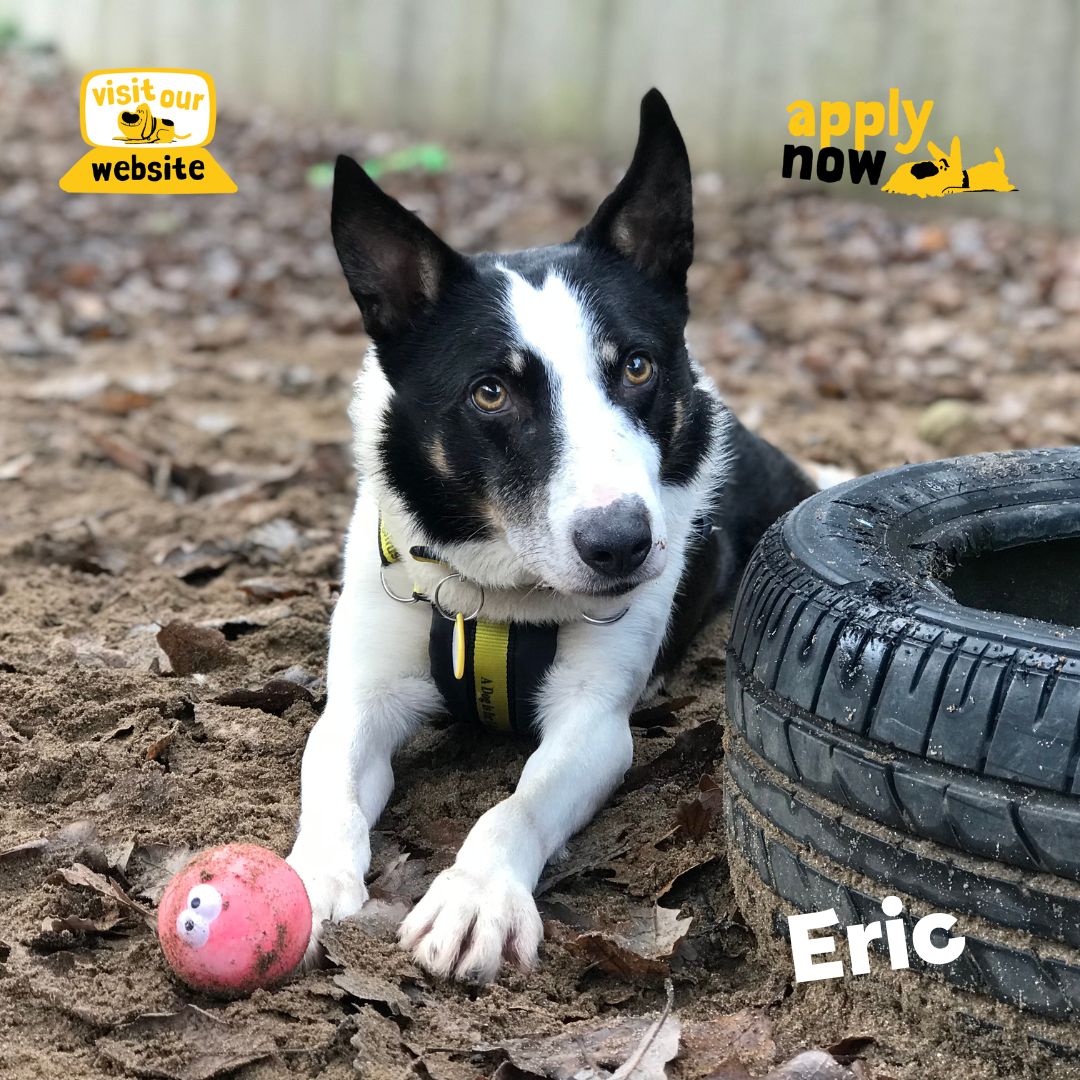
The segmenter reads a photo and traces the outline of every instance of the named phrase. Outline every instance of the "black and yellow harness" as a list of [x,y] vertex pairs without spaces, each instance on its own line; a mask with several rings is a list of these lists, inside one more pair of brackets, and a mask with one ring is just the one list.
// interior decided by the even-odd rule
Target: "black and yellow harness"
[[[539,688],[555,657],[559,626],[496,622],[479,618],[481,604],[471,616],[447,612],[439,602],[438,587],[430,597],[415,587],[410,598],[391,593],[384,580],[384,588],[393,599],[409,603],[424,601],[432,606],[429,640],[430,671],[454,719],[482,724],[496,730],[532,734]],[[383,569],[403,560],[380,516],[378,530],[378,548]],[[443,582],[459,576],[431,550],[417,545],[408,552],[412,560],[438,565],[448,570]]]

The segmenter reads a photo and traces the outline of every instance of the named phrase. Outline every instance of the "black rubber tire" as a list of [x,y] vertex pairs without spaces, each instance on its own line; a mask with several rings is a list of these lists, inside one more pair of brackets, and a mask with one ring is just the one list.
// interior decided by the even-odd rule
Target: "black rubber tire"
[[[903,916],[909,940],[913,924],[928,908],[913,913],[910,899],[894,888],[886,892],[875,879],[852,880],[853,875],[821,859],[809,859],[796,843],[786,843],[771,832],[765,820],[753,812],[739,790],[731,784],[726,789],[726,816],[729,842],[747,862],[757,877],[779,898],[798,911],[835,910],[839,927],[881,920],[881,897],[899,894],[906,904]],[[987,934],[967,932],[965,950],[956,962],[931,969],[913,954],[910,958],[912,970],[933,974],[962,989],[982,994],[1050,1020],[1069,1022],[1069,1035],[1080,1011],[1080,966],[1054,955],[1045,955],[1041,947],[1026,942],[1022,947]]]
[[[944,976],[1056,1020],[1080,1015],[1080,926],[1080,735],[1080,630],[1030,617],[964,607],[953,598],[946,581],[960,557],[1052,539],[1080,538],[1080,448],[975,456],[898,469],[849,482],[809,498],[767,533],[751,559],[736,599],[728,657],[729,787],[733,813],[776,826],[767,844],[749,825],[733,827],[733,840],[751,867],[791,905],[817,911],[831,879],[813,860],[858,874],[874,897],[874,913],[852,898],[850,914],[880,918],[877,901],[889,892],[904,894],[925,908],[969,917],[988,930]],[[1008,943],[992,939],[1000,926]]]

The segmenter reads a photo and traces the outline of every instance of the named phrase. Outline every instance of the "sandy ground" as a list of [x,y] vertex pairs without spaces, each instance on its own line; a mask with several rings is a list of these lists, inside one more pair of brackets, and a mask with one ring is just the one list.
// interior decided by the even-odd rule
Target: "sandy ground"
[[[473,819],[512,788],[527,746],[437,724],[401,756],[397,792],[377,832],[372,906],[330,935],[330,967],[226,1006],[188,992],[165,973],[149,922],[168,876],[198,848],[249,840],[285,853],[293,837],[303,742],[322,705],[326,630],[338,587],[339,545],[353,491],[345,407],[365,342],[329,245],[324,163],[339,149],[373,157],[408,141],[404,134],[289,126],[275,117],[222,117],[214,151],[241,187],[234,198],[148,200],[63,196],[54,183],[80,152],[72,82],[48,56],[0,56],[0,527],[0,1075],[15,1077],[343,1076],[452,1078],[608,1075],[632,1055],[673,985],[674,1008],[634,1075],[684,1077],[761,1075],[807,1048],[832,1046],[846,1066],[812,1075],[807,1061],[775,1075],[893,1078],[1068,1076],[1014,1031],[991,1040],[941,1021],[951,1004],[918,981],[793,990],[782,952],[757,946],[730,879],[717,796],[723,712],[723,625],[704,634],[658,709],[637,719],[635,767],[624,787],[540,885],[547,932],[541,972],[479,991],[433,983],[392,946],[392,924],[451,857]],[[1008,224],[928,217],[895,199],[853,206],[786,189],[739,197],[716,175],[697,176],[698,261],[692,273],[691,343],[742,418],[800,458],[863,471],[956,451],[1080,442],[1080,240]],[[391,174],[386,185],[464,248],[508,247],[568,237],[614,180],[612,169],[572,153],[513,155],[454,145],[448,172]],[[158,647],[158,630],[174,622],[216,631],[200,654]]]

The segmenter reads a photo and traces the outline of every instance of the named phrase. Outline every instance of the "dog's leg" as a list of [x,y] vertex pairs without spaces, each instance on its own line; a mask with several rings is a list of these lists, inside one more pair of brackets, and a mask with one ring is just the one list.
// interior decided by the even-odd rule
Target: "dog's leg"
[[371,492],[361,492],[347,538],[343,588],[332,619],[327,674],[327,706],[308,737],[301,768],[301,812],[298,833],[289,861],[305,883],[313,909],[313,932],[307,960],[314,959],[322,920],[345,918],[359,910],[367,898],[364,878],[370,863],[369,831],[387,802],[393,786],[391,755],[415,730],[423,716],[439,709],[441,699],[429,675],[427,650],[429,615],[427,605],[399,605],[385,596],[380,584],[377,546],[378,510]]
[[664,574],[634,597],[629,613],[615,625],[572,624],[561,629],[557,657],[542,690],[539,713],[542,741],[526,763],[514,794],[485,813],[475,824],[458,853],[454,866],[443,872],[401,926],[400,941],[426,969],[443,976],[488,981],[496,977],[503,958],[526,969],[534,965],[543,931],[532,893],[546,862],[587,822],[614,791],[631,762],[633,749],[628,714],[643,690],[662,638],[682,558],[674,551]]

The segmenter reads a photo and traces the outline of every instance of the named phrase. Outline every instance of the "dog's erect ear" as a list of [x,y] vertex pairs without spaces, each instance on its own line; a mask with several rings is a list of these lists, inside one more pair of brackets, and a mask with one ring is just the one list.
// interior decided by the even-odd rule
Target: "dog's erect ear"
[[946,157],[951,167],[961,168],[961,146],[959,136],[953,136],[950,146],[950,150],[947,156],[933,141],[928,141],[927,147],[934,159],[939,160]]
[[335,169],[331,216],[332,238],[350,290],[360,308],[368,334],[377,341],[400,332],[437,299],[449,276],[464,261],[416,216],[382,191],[353,158],[338,156]]
[[685,290],[687,271],[693,259],[693,231],[691,173],[685,144],[663,94],[654,88],[641,101],[639,137],[631,165],[617,187],[603,202],[592,220],[577,236],[577,240],[610,248],[627,259],[651,278],[671,284],[679,291]]

